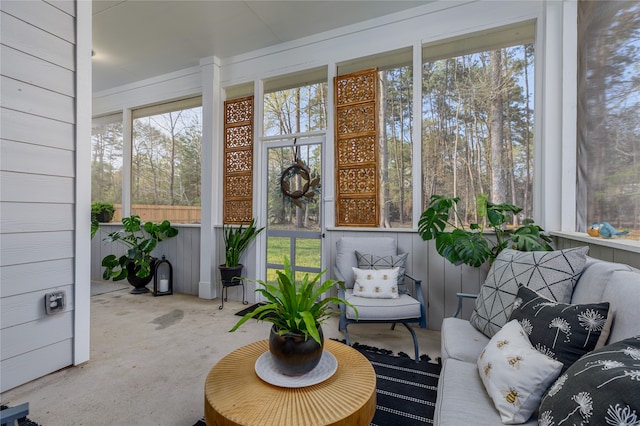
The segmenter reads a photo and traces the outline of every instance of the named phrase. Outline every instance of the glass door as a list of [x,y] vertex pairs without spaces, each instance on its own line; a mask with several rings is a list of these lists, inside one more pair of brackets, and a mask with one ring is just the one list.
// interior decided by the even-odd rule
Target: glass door
[[321,200],[321,174],[322,143],[324,138],[314,137],[301,140],[294,139],[269,143],[267,151],[267,230],[266,277],[268,282],[274,282],[277,270],[282,270],[284,266],[284,257],[288,258],[297,276],[302,276],[306,273],[313,274],[321,272],[321,234],[322,213]]

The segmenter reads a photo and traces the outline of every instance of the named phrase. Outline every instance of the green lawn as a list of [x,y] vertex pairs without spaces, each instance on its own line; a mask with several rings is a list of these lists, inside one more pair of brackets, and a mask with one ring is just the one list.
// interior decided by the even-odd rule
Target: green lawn
[[[300,266],[321,268],[321,241],[318,239],[296,239],[295,262],[296,266]],[[268,237],[267,242],[267,262],[269,263],[282,265],[285,256],[291,258],[290,254],[291,242],[290,238],[284,237]],[[267,281],[271,282],[274,281],[276,276],[275,269],[267,269]],[[301,275],[305,273],[297,273]]]

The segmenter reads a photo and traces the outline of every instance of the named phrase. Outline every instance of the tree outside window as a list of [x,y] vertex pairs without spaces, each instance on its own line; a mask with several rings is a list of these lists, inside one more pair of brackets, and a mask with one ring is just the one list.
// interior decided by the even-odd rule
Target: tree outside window
[[201,150],[202,128],[202,107],[198,106],[149,115],[134,112],[133,129],[132,174],[131,190],[132,198],[132,214],[140,215],[143,220],[152,221],[167,219],[174,223],[200,223],[201,187]]
[[640,67],[640,4],[636,2],[583,2],[578,3],[579,60],[578,65],[578,174],[577,231],[585,232],[591,223],[606,221],[618,229],[630,232],[621,238],[639,239],[640,232]]
[[458,212],[465,223],[476,222],[476,202],[478,195],[487,194],[490,202],[514,204],[523,208],[521,216],[513,218],[514,225],[532,215],[533,153],[533,111],[534,51],[532,43],[512,46],[502,46],[423,62],[422,124],[423,128],[422,157],[422,201],[424,210],[432,194],[459,197]]
[[123,140],[122,127],[122,118],[120,114],[112,116],[98,118],[94,120],[92,130],[91,191],[91,201],[110,203],[115,205],[121,203],[122,193]]

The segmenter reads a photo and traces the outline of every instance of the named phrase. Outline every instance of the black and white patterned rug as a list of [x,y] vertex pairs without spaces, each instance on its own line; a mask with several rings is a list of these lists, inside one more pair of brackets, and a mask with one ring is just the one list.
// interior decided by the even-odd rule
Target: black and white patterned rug
[[[361,352],[371,363],[376,373],[377,383],[376,390],[377,394],[376,411],[370,426],[423,426],[427,424],[433,424],[433,418],[437,391],[437,387],[441,365],[430,362],[428,356],[422,355],[420,362],[416,362],[403,353],[395,357],[391,351],[369,347],[356,343],[352,346]],[[205,426],[204,418],[193,426]]]

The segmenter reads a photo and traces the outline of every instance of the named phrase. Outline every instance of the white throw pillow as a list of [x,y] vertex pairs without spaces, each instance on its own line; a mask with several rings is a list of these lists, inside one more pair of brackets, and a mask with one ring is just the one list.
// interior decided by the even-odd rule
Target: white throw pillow
[[559,375],[563,366],[561,362],[554,360],[538,351],[532,346],[518,321],[512,320],[493,336],[478,358],[477,364],[480,376],[486,389],[501,417],[503,424],[518,424],[526,422],[539,405],[543,394]]
[[399,271],[398,267],[392,269],[366,270],[360,269],[353,267],[354,279],[353,295],[358,297],[377,298],[399,298],[397,279]]

